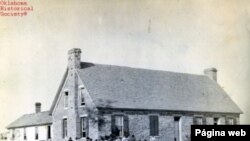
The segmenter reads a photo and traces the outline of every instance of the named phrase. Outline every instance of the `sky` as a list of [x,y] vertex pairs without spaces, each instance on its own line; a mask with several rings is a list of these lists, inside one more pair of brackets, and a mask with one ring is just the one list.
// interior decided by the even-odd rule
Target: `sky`
[[241,124],[250,124],[250,66],[249,62],[250,58],[250,0],[156,0],[152,1],[148,0],[111,0],[107,1],[99,0],[38,0],[34,1],[28,1],[30,5],[33,5],[34,10],[24,17],[0,17],[0,133],[10,123],[22,115],[28,113],[32,113],[35,111],[34,102],[42,102],[42,110],[49,110],[56,92],[67,66],[67,51],[72,48],[82,48],[82,61],[104,64],[108,64],[177,72],[196,74],[203,74],[203,69],[213,67],[218,68],[218,82],[221,86],[241,109],[244,113],[241,117]]

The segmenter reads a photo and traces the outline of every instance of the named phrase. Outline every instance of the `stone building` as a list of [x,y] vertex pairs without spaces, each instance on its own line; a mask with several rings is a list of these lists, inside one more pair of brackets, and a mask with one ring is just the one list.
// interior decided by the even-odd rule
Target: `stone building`
[[81,49],[74,48],[68,51],[68,65],[49,112],[51,118],[52,128],[52,140],[55,141],[69,140],[69,138],[80,141],[84,141],[88,137],[94,140],[111,134],[119,136],[129,136],[133,135],[138,139],[142,140],[146,139],[148,141],[150,137],[154,137],[160,141],[190,141],[190,132],[192,124],[206,124],[210,125],[217,124],[239,124],[239,117],[242,112],[217,82],[217,70],[214,68],[204,70],[204,75],[199,75],[179,73],[164,71],[143,69],[120,66],[105,65],[81,62]]

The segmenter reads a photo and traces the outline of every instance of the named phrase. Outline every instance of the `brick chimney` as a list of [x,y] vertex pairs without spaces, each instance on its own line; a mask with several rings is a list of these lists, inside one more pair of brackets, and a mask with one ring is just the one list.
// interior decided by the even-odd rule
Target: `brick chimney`
[[35,104],[35,112],[37,113],[41,112],[41,103],[37,102]]
[[80,68],[81,56],[81,49],[77,48],[72,48],[74,49],[70,49],[68,52],[68,67],[70,70],[73,69],[78,69]]
[[217,82],[217,69],[215,68],[208,68],[204,70],[204,74],[211,79]]

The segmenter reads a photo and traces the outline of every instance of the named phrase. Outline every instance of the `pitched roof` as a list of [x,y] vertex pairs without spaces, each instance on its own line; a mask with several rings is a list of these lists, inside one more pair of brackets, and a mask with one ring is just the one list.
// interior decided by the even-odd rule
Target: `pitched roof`
[[14,128],[25,127],[34,126],[43,125],[52,124],[52,118],[49,114],[49,111],[44,111],[46,112],[42,112],[30,114],[26,114],[22,116],[13,122],[9,125],[6,127],[9,129]]
[[82,68],[78,70],[79,77],[80,77],[94,102],[97,107],[103,107],[135,109],[162,110],[185,111],[208,112],[237,113],[242,113],[242,112],[221,87],[214,81],[203,75],[197,75],[154,70],[143,69],[109,65],[105,65],[86,63],[82,63]]

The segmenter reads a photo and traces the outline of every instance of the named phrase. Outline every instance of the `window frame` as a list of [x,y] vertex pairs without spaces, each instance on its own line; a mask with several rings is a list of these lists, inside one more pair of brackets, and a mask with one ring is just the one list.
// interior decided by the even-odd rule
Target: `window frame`
[[[130,133],[129,132],[129,116],[122,112],[117,112],[112,114],[111,115],[111,133],[115,135],[116,136],[123,137],[125,137],[123,136],[128,137]],[[119,127],[116,120],[118,118],[116,117],[121,117],[120,124],[121,122],[121,126]]]
[[[156,137],[160,136],[159,135],[159,115],[149,115],[149,128],[150,132],[149,130],[149,136]],[[155,122],[154,120],[153,122],[154,118],[156,118]],[[154,123],[151,123],[152,122]]]
[[79,89],[79,101],[80,107],[84,107],[86,104],[85,97],[84,96],[84,92],[85,88],[82,86],[80,86]]
[[[206,117],[202,115],[195,115],[193,118],[193,125],[206,125]],[[198,119],[200,120],[197,120]]]
[[63,139],[67,138],[68,130],[68,126],[67,128],[68,124],[67,118],[63,118],[62,121],[62,137]]
[[237,121],[235,117],[226,117],[226,125],[237,125]]
[[228,121],[228,125],[234,125],[235,123],[234,124],[234,119],[233,118],[229,118]]
[[[80,134],[81,138],[87,138],[88,137],[89,127],[89,120],[88,116],[81,116],[80,119],[80,130],[81,136]],[[86,124],[87,125],[84,124],[85,122]],[[82,135],[86,134],[85,135],[85,136]]]
[[12,132],[12,139],[15,140],[15,129],[13,129]]
[[51,125],[48,125],[47,128],[47,139],[51,139]]
[[219,125],[220,119],[220,117],[213,117],[213,125]]
[[[119,131],[119,136],[122,137],[124,136],[124,115],[114,115],[115,123],[114,125],[117,127],[118,127]],[[118,118],[120,123],[121,122],[120,124],[119,122],[120,125],[117,124],[117,120]],[[121,129],[119,129],[120,126]]]
[[70,91],[66,90],[64,92],[64,109],[68,109],[69,105],[69,92]]

